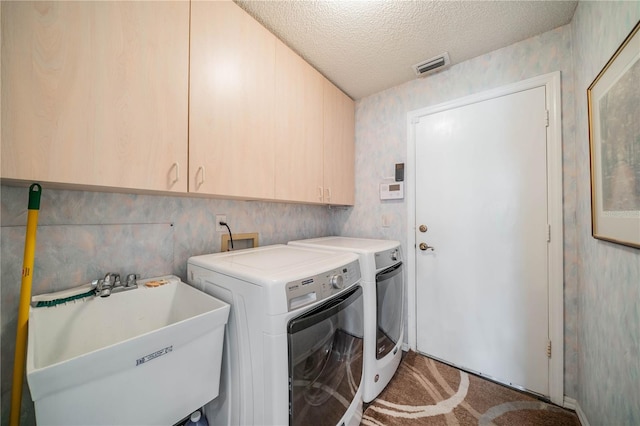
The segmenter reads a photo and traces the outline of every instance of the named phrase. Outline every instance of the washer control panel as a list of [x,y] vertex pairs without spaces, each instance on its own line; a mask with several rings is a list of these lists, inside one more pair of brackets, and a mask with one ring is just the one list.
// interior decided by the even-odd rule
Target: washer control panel
[[288,312],[327,298],[345,289],[358,282],[362,278],[359,263],[357,260],[339,268],[333,269],[320,274],[289,282],[285,286],[287,300]]

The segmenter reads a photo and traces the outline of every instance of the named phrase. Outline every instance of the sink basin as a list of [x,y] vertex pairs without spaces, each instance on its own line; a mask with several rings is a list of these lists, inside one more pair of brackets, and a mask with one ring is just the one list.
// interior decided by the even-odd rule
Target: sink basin
[[[92,297],[50,307],[30,308],[26,372],[27,379],[36,411],[38,425],[173,425],[218,395],[224,330],[229,314],[229,305],[182,282],[174,275],[139,281],[137,289],[112,294],[106,298]],[[148,287],[144,284],[153,280],[167,283],[156,287]]]

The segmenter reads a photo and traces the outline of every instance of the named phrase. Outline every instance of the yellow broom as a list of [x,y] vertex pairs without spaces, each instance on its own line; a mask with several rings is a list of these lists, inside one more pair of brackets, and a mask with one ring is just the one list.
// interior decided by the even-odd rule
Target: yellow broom
[[36,233],[40,203],[41,191],[41,186],[35,183],[30,186],[29,191],[28,211],[22,274],[21,289],[18,316],[14,363],[12,396],[10,418],[9,426],[18,426],[20,418],[22,393],[22,387],[24,375],[27,340],[29,307],[31,295],[32,279],[36,241]]

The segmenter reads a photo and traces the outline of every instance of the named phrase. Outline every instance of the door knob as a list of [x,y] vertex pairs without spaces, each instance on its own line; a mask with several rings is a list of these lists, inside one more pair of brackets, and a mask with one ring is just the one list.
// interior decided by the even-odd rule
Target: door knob
[[425,232],[426,232],[428,228],[427,227],[426,225],[420,225],[419,228],[420,232],[424,233]]
[[429,247],[425,242],[419,244],[419,248],[423,251],[429,250],[434,251],[434,247],[430,246]]

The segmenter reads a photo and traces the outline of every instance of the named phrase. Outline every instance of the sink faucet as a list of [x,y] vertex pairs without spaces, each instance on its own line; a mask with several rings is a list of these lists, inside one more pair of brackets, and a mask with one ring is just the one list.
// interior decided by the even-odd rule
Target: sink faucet
[[120,277],[119,274],[109,272],[105,276],[103,280],[99,280],[97,285],[96,292],[100,297],[108,297],[112,292],[114,288],[121,285]]
[[91,283],[95,286],[95,294],[101,297],[107,297],[113,293],[138,288],[137,279],[140,277],[136,274],[129,274],[126,276],[126,280],[124,284],[121,282],[120,275],[116,273],[107,273],[103,279],[95,280]]

